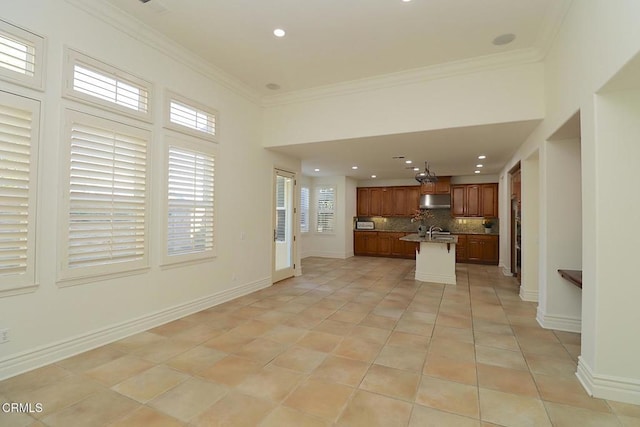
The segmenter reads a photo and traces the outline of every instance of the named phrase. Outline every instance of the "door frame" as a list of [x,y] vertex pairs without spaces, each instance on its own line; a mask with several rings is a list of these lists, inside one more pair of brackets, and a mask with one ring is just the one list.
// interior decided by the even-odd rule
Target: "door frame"
[[[298,232],[297,221],[298,214],[297,209],[297,178],[296,173],[276,167],[273,173],[272,214],[272,283],[274,283],[295,276],[296,266],[297,242],[297,236]],[[291,179],[293,183],[291,190],[291,213],[290,217],[291,237],[291,259],[290,267],[278,270],[276,268],[276,260],[277,254],[276,243],[277,213],[276,215],[277,201],[277,176],[287,177]]]

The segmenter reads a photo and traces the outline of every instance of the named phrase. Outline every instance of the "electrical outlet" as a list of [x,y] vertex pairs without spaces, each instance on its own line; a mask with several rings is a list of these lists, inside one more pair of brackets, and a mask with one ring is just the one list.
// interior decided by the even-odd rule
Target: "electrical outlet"
[[0,329],[0,345],[9,341],[9,330],[8,328],[6,329]]

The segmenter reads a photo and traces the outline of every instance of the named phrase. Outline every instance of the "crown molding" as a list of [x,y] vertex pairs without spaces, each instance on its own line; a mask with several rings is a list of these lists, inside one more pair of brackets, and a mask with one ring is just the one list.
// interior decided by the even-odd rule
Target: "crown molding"
[[212,80],[235,93],[256,104],[260,105],[260,97],[257,92],[236,78],[196,55],[190,52],[184,47],[130,15],[106,1],[78,0],[64,0],[69,4],[81,10],[154,49],[172,58],[196,72]]
[[262,107],[270,107],[331,97],[412,84],[438,79],[525,64],[539,62],[543,59],[546,53],[535,47],[530,48],[466,59],[393,73],[328,85],[281,94],[262,97]]
[[548,14],[539,33],[538,38],[535,44],[543,53],[543,59],[549,51],[558,34],[566,16],[574,0],[558,0],[551,3],[551,9]]

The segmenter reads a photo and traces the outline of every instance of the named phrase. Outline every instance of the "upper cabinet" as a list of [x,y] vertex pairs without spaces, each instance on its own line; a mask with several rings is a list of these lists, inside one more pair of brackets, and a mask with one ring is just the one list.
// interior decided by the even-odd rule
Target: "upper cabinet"
[[451,204],[451,214],[455,217],[498,217],[498,183],[493,184],[478,184],[456,185],[452,186],[451,193],[452,197]]
[[449,194],[451,191],[451,177],[438,177],[438,181],[434,183],[425,183],[421,185],[421,194]]
[[405,186],[403,187],[361,187],[357,189],[357,216],[411,216],[419,206],[420,190],[420,186]]

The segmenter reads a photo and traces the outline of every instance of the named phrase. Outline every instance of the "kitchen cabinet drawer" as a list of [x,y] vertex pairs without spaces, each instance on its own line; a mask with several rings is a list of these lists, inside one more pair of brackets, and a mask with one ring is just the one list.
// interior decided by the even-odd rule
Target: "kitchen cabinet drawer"
[[[499,260],[499,237],[496,235],[465,235],[466,244],[463,253],[460,247],[460,254],[458,254],[458,248],[456,248],[456,258],[458,262],[469,262],[489,264],[497,264]],[[460,243],[460,236],[458,236]]]

